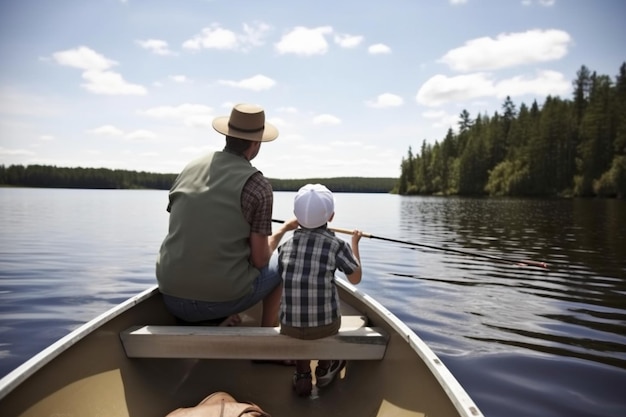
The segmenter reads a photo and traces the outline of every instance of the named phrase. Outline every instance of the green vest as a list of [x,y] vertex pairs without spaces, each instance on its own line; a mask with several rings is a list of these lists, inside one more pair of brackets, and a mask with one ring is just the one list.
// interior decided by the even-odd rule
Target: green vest
[[257,170],[243,157],[224,152],[214,152],[190,163],[180,174],[170,190],[168,212],[170,210],[169,231],[161,246],[156,266],[156,273],[160,291],[166,294],[182,298],[215,302],[235,300],[250,293],[253,282],[260,272],[249,263],[250,249],[249,242],[250,226],[242,214],[241,205],[241,193],[246,182]]

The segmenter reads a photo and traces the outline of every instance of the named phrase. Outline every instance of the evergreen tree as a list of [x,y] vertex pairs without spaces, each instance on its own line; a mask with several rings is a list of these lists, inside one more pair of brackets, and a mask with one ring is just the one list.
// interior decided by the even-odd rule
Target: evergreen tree
[[487,182],[489,158],[484,136],[484,127],[481,119],[477,119],[473,127],[469,133],[467,143],[459,160],[459,195],[479,195],[483,194]]
[[506,138],[508,138],[509,131],[512,123],[515,119],[517,115],[515,104],[511,100],[510,96],[507,96],[505,101],[502,106],[503,114],[504,133]]
[[594,194],[594,181],[599,180],[602,174],[609,169],[612,159],[614,130],[610,120],[612,104],[611,86],[612,82],[608,76],[597,76],[593,73],[592,78],[593,82],[588,107],[580,124],[580,143],[578,147],[578,153],[577,166],[578,174],[575,180],[575,194],[582,196],[590,196]]
[[577,78],[573,82],[574,91],[573,91],[575,115],[575,118],[577,125],[581,122],[588,103],[588,101],[592,86],[592,76],[589,70],[586,66],[582,65],[576,74]]
[[617,156],[621,156],[626,155],[626,61],[620,67],[618,76],[616,77],[614,106],[615,124],[615,137],[613,149]]
[[460,119],[458,123],[459,127],[459,132],[462,133],[469,131],[473,124],[472,120],[471,120],[469,112],[465,109],[460,113],[459,117]]

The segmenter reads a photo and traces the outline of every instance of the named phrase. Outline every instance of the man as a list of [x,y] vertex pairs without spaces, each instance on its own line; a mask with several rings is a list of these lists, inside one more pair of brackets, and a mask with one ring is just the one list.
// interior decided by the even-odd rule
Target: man
[[276,326],[282,288],[276,265],[268,266],[271,256],[285,233],[298,227],[295,219],[285,223],[272,235],[272,217],[273,195],[270,183],[250,162],[258,153],[262,143],[274,140],[279,135],[276,127],[266,122],[264,110],[260,107],[248,104],[237,104],[229,115],[213,119],[213,128],[227,138],[224,151],[212,152],[188,164],[178,176],[169,192],[169,231],[161,246],[156,266],[158,284],[168,310],[180,320],[197,323],[207,321],[229,325],[237,324],[240,317],[236,314],[263,300],[262,326]]

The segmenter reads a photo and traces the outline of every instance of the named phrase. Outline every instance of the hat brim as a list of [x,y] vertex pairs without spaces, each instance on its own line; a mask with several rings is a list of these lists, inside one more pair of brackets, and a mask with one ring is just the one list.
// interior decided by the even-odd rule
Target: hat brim
[[229,126],[229,116],[222,116],[214,119],[212,123],[213,128],[218,132],[224,135],[252,141],[267,142],[272,141],[278,137],[278,129],[273,125],[267,122],[265,122],[263,130],[252,132],[243,131]]

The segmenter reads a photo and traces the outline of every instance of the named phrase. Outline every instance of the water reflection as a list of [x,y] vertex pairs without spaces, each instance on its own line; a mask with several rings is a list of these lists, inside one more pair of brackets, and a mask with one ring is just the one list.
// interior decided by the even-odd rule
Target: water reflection
[[[359,287],[377,299],[411,327],[437,353],[488,416],[525,417],[531,415],[552,416],[625,416],[626,406],[622,392],[626,382],[626,202],[610,200],[553,200],[424,198],[387,195],[337,194],[334,226],[360,229],[375,235],[494,256],[547,261],[551,269],[524,267],[461,254],[364,238],[360,246],[365,275]],[[167,192],[118,190],[113,191],[0,189],[0,374],[4,374],[75,327],[154,284],[154,260],[167,226]],[[293,216],[293,193],[276,193],[274,218],[287,219]]]
[[[626,369],[626,283],[624,264],[626,257],[626,205],[623,201],[605,200],[548,200],[403,198],[400,207],[402,239],[457,248],[480,254],[518,259],[545,260],[550,266],[549,270],[503,264],[457,254],[440,254],[440,267],[429,267],[429,275],[396,272],[394,276],[424,280],[446,286],[451,291],[452,286],[461,287],[454,302],[468,314],[465,320],[477,321],[463,334],[481,345],[467,347],[497,351],[499,346],[520,348],[567,357],[577,357]],[[438,321],[455,326],[442,315]]]

